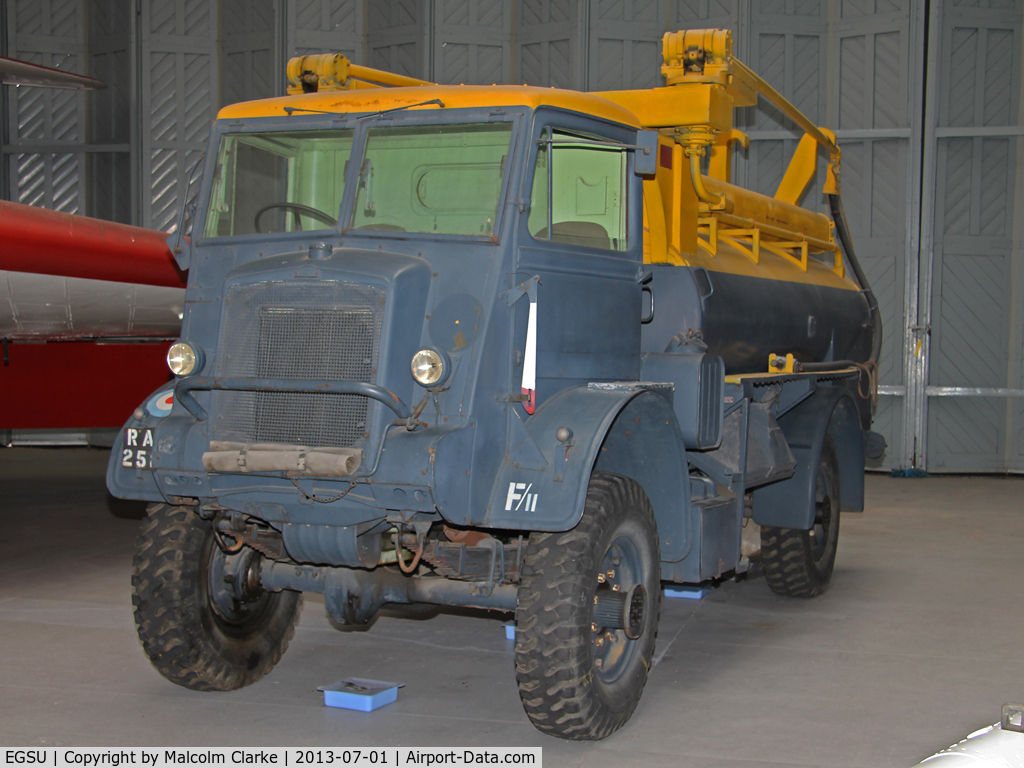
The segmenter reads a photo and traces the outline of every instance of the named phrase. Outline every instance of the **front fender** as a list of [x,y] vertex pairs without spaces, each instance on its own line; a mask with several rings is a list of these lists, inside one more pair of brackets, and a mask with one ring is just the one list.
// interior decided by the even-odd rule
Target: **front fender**
[[[106,482],[109,492],[117,498],[153,501],[160,501],[164,498],[158,487],[155,475],[151,466],[144,469],[123,466],[122,459],[126,429],[152,429],[154,435],[158,435],[158,428],[165,422],[170,410],[159,408],[157,404],[160,399],[173,391],[174,381],[160,387],[144,401],[128,420],[116,438],[112,447],[106,475]],[[155,446],[151,455],[159,455]]]
[[[592,389],[585,387],[570,388],[547,400],[525,424],[526,433],[545,461],[521,462],[507,455],[496,477],[484,526],[517,530],[563,531],[573,528],[582,517],[591,473],[596,469],[628,476],[641,484],[654,509],[659,531],[662,560],[674,561],[684,558],[690,547],[689,522],[689,489],[685,449],[670,399],[660,392],[640,387],[633,389]],[[563,443],[555,435],[562,426],[571,430],[571,437]]]

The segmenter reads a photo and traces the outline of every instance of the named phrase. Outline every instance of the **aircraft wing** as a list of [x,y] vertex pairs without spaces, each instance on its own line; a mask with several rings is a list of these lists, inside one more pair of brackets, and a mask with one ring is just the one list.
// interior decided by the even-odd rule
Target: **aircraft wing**
[[185,275],[176,267],[164,233],[0,200],[0,340],[3,346],[3,365],[0,369],[0,430],[119,428],[152,391],[171,378],[164,359],[168,345],[178,336],[184,301]]
[[107,87],[106,83],[97,79],[23,61],[4,57],[0,57],[0,83],[11,85],[22,85],[71,89],[101,89]]

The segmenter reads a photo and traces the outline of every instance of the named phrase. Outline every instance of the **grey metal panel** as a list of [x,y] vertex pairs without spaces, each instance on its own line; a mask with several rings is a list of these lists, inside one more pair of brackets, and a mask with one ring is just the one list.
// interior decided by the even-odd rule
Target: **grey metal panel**
[[743,59],[745,55],[744,39],[741,34],[740,23],[741,13],[745,18],[748,14],[749,0],[675,0],[673,12],[669,13],[670,23],[669,28],[674,30],[692,28],[722,28],[729,29],[734,33],[735,51],[739,58]]
[[280,95],[284,62],[275,61],[275,35],[281,34],[274,0],[221,0],[221,57],[222,61],[220,99],[220,105]]
[[[1009,319],[1014,298],[1012,274],[1013,251],[1009,214],[1014,205],[1013,170],[1016,162],[1015,139],[956,138],[940,140],[931,313],[932,340],[928,384],[937,386],[1000,387],[1015,385],[1009,369]],[[994,398],[981,400],[946,397],[928,400],[928,467],[933,470],[974,471],[1005,471],[1012,468],[1004,460],[1008,409],[1018,409],[1018,403]]]
[[909,66],[909,19],[902,14],[887,14],[880,18],[868,18],[856,17],[839,27],[839,54],[841,73],[840,77],[839,128],[883,128],[908,126],[908,112],[914,83],[908,82]]
[[516,80],[535,85],[562,87],[589,91],[656,87],[664,84],[660,74],[661,54],[661,38],[664,31],[694,25],[676,23],[673,0],[524,0],[519,5],[515,39],[517,72]]
[[86,214],[92,217],[128,224],[132,222],[133,187],[130,155],[127,151],[119,152],[89,153],[86,157],[87,176],[88,180]]
[[142,160],[145,194],[142,203],[142,216],[144,225],[171,232],[176,225],[189,171],[200,155],[217,108],[217,45],[218,23],[216,5],[208,0],[141,0],[142,56],[141,88],[142,94]]
[[881,397],[872,428],[885,436],[888,447],[881,466],[902,466],[905,460],[904,435],[906,430],[905,373],[907,297],[917,273],[907,262],[907,251],[916,245],[916,234],[910,228],[916,217],[914,210],[918,204],[916,152],[920,139],[909,105],[921,103],[920,60],[915,58],[914,40],[923,39],[923,15],[920,6],[907,0],[839,0],[839,18],[835,25],[836,44],[829,49],[837,74],[835,85],[839,97],[829,105],[829,121],[842,131],[856,131],[862,142],[840,141],[844,154],[842,187],[844,202],[859,257],[880,306],[884,331],[879,363],[880,384],[905,394]]
[[[1020,126],[1020,53],[1023,4],[1020,0],[947,0],[941,6],[941,50],[937,109],[932,142],[935,160],[930,248],[921,255],[932,278],[924,287],[932,337],[927,349],[927,410],[919,416],[918,439],[929,471],[1021,471],[1024,467],[1020,446],[1022,411],[1018,398],[939,394],[932,387],[963,387],[1014,390],[1021,386],[1021,244],[1019,238],[1020,195],[1019,142],[1012,129]],[[959,129],[956,135],[936,135],[943,128]],[[999,128],[1010,128],[1010,135],[999,136]]]
[[588,7],[585,0],[522,0],[518,8],[519,13],[516,34],[516,47],[517,79],[531,85],[586,89],[587,71],[587,50],[586,19]]
[[367,36],[368,66],[412,77],[431,79],[432,60],[427,38],[430,4],[416,0],[374,0],[368,7]]
[[430,26],[430,45],[432,60],[432,80],[441,83],[476,83],[487,84],[512,82],[512,48],[511,41],[513,5],[503,0],[435,0],[433,6],[433,20]]
[[[828,67],[827,62],[828,40],[827,8],[824,0],[805,0],[797,4],[793,0],[756,0],[752,5],[750,50],[748,57],[751,67],[787,97],[814,122],[821,123],[825,118]],[[748,123],[752,129],[769,130],[792,126],[791,122],[769,104],[762,104],[756,113],[756,118]]]
[[604,90],[657,87],[664,84],[660,74],[661,56],[661,39],[665,29],[665,0],[597,0],[591,3],[589,23],[589,90]]
[[[906,332],[909,297],[916,292],[916,259],[908,265],[907,254],[916,250],[916,209],[919,204],[917,177],[920,115],[909,107],[921,103],[921,56],[913,42],[924,38],[922,6],[907,0],[840,0],[840,19],[836,24],[837,45],[832,50],[833,64],[838,70],[838,100],[830,106],[830,120],[842,130],[861,130],[866,140],[858,146],[841,141],[844,151],[844,199],[859,257],[880,305],[884,331],[879,363],[879,379],[881,385],[903,389],[904,395],[882,397],[873,428],[885,436],[888,446],[882,466],[906,465],[908,423],[913,415],[906,402]],[[906,137],[892,135],[893,130],[907,130]]]
[[[884,332],[879,364],[880,383],[896,387],[905,383],[903,365],[904,343],[904,289],[907,278],[905,245],[907,222],[907,206],[899,204],[907,198],[908,164],[908,141],[899,139],[881,139],[861,142],[842,142],[844,203],[860,260],[881,308]],[[901,440],[902,424],[890,422],[884,431],[877,427],[891,447]],[[898,455],[890,450],[889,460],[899,463]]]
[[131,84],[130,24],[132,17],[132,0],[88,0],[88,36],[89,74],[106,82],[108,87],[89,94],[90,141],[103,144],[126,143],[131,139],[128,120],[130,114]]
[[[1007,332],[1005,321],[1009,299],[1009,260],[1006,254],[958,254],[945,251],[940,255],[942,268],[933,294],[938,310],[933,330],[931,383],[938,386],[973,387],[1000,387],[1007,379],[1007,363],[1005,355]],[[937,443],[933,448],[942,450]]]
[[[828,0],[749,0],[746,12],[741,11],[742,26],[740,47],[746,51],[745,60],[753,69],[817,123],[825,124],[827,84],[828,16]],[[801,132],[775,108],[762,100],[758,107],[739,110],[736,117],[736,126],[748,133],[785,130],[792,132],[793,139],[756,141],[747,152],[736,157],[734,174],[736,182],[765,194],[773,195],[789,161]],[[808,191],[804,204],[821,207],[820,195]]]
[[1004,472],[1002,458],[1005,447],[1005,414],[1008,404],[1005,398],[955,397],[929,398],[929,454],[927,467],[929,471],[976,472]]
[[[17,201],[72,213],[84,213],[85,201],[79,180],[84,176],[83,157],[79,150],[85,141],[85,95],[79,91],[27,87],[8,90],[8,133],[11,149],[22,149],[25,153],[16,155],[9,164],[9,184],[13,197]],[[85,74],[84,0],[13,0],[4,5],[8,33],[7,48],[9,56],[45,66]],[[32,144],[66,145],[65,152],[32,151]]]
[[[286,59],[293,56],[320,53],[342,53],[358,64],[364,64],[365,4],[359,0],[287,0],[286,33]],[[378,2],[371,2],[370,6],[377,6]]]
[[88,36],[89,74],[106,82],[109,87],[89,94],[89,139],[90,143],[120,146],[116,151],[90,153],[86,158],[86,215],[124,223],[132,223],[132,199],[137,190],[131,171],[130,148],[132,133],[133,39],[131,25],[133,13],[131,0],[88,0]]

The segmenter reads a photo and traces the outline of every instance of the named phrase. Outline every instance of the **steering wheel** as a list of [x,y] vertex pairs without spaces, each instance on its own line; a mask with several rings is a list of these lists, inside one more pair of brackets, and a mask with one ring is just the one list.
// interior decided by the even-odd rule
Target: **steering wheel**
[[298,229],[302,230],[301,221],[299,214],[301,213],[309,216],[331,226],[337,225],[337,218],[312,207],[303,204],[287,202],[276,202],[265,206],[256,213],[254,219],[254,228],[256,233],[262,233],[260,222],[263,215],[272,209],[279,208],[292,211],[294,215]]

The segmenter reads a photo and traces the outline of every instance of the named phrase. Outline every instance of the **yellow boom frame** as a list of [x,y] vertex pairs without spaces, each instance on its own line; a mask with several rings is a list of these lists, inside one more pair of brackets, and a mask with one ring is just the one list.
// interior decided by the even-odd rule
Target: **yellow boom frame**
[[[838,195],[841,155],[832,132],[816,126],[776,90],[732,55],[732,32],[721,29],[672,31],[664,35],[662,72],[667,86],[650,89],[592,92],[595,106],[611,102],[632,114],[641,127],[660,132],[658,170],[654,179],[645,180],[645,260],[682,264],[712,259],[709,268],[776,273],[798,266],[797,275],[809,272],[809,254],[831,253],[832,280],[846,275],[830,218],[799,206],[799,201],[817,171],[817,152],[824,148],[829,158],[823,193]],[[749,138],[732,123],[735,108],[755,105],[761,94],[805,132],[773,197],[731,185],[731,149],[736,141],[748,147]],[[378,88],[434,86],[425,92],[434,96],[442,87],[426,81],[353,64],[342,54],[324,54],[292,58],[287,67],[289,95]],[[708,156],[708,175],[701,173],[701,158]],[[762,253],[774,254],[771,264],[762,263]],[[577,96],[581,110],[588,104]],[[460,86],[448,86],[454,94]]]

